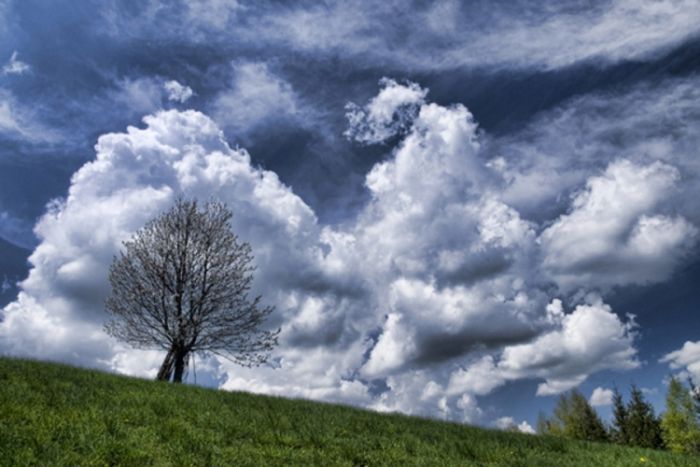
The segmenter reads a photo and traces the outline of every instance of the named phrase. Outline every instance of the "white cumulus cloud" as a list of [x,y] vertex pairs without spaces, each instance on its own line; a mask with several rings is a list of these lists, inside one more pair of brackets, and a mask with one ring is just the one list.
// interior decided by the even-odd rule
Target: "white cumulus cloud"
[[596,387],[593,391],[590,397],[589,401],[591,405],[595,407],[600,406],[607,406],[612,404],[614,392],[610,389],[600,387]]
[[544,265],[562,286],[585,284],[599,286],[641,284],[666,280],[696,241],[697,229],[682,216],[672,216],[658,211],[658,207],[675,187],[680,177],[678,169],[658,161],[648,165],[639,165],[623,159],[611,163],[602,175],[589,178],[585,189],[574,198],[570,212],[562,216],[540,236],[545,255]]
[[542,378],[546,380],[538,386],[537,394],[542,396],[561,393],[579,385],[592,373],[606,369],[625,370],[640,366],[634,345],[634,321],[623,322],[596,296],[588,298],[590,303],[577,306],[571,313],[562,313],[559,300],[553,301],[548,311],[554,326],[550,331],[541,334],[530,342],[505,347],[497,359],[487,356],[467,367],[459,369],[451,375],[448,391],[452,393],[466,392],[484,394],[510,380],[533,378]]
[[96,147],[97,157],[74,174],[67,198],[44,215],[35,228],[40,243],[30,257],[31,269],[17,301],[6,307],[0,331],[3,348],[9,353],[113,367],[124,351],[101,332],[104,299],[108,293],[107,269],[120,244],[149,219],[167,208],[179,193],[204,199],[214,196],[228,203],[236,214],[234,226],[239,234],[253,244],[258,265],[264,271],[259,280],[281,280],[288,269],[278,262],[281,257],[295,261],[300,280],[304,281],[304,267],[311,268],[299,256],[308,255],[313,262],[316,247],[305,243],[316,227],[314,213],[271,173],[251,168],[249,155],[243,150],[233,150],[223,141],[221,132],[211,120],[199,113],[169,111],[144,118],[146,128],[130,127],[126,133],[102,135]]
[[364,143],[378,143],[408,129],[425,100],[428,90],[422,88],[415,83],[409,83],[402,85],[389,78],[383,78],[379,81],[382,88],[377,96],[371,99],[363,108],[353,103],[346,104],[346,117],[348,121],[348,128],[345,133],[345,137]]
[[663,362],[668,363],[672,369],[684,371],[693,378],[695,384],[700,384],[700,341],[696,342],[686,341],[681,348],[665,355],[660,361]]
[[194,94],[193,90],[188,86],[181,84],[178,81],[172,80],[164,82],[163,87],[168,95],[169,100],[178,102],[183,103],[190,99]]
[[493,423],[498,429],[511,431],[512,430],[516,430],[523,433],[531,434],[535,434],[535,431],[532,427],[527,421],[523,421],[519,424],[515,422],[514,418],[509,416],[504,417],[500,417]]
[[[445,106],[427,102],[427,92],[414,84],[384,81],[377,97],[362,108],[363,118],[377,127],[365,142],[382,141],[396,120],[396,110],[411,105],[411,117],[401,121],[400,140],[387,159],[377,162],[365,178],[369,200],[356,217],[338,226],[320,225],[313,210],[272,172],[253,167],[247,151],[229,146],[217,122],[196,111],[158,111],[144,118],[144,126],[99,137],[95,158],[74,174],[66,199],[54,204],[34,228],[40,242],[30,257],[32,267],[17,300],[5,308],[0,326],[0,347],[5,353],[63,360],[134,374],[151,375],[158,364],[158,352],[136,352],[110,340],[101,330],[109,264],[121,243],[148,220],[167,208],[176,195],[222,199],[234,211],[233,230],[252,246],[257,266],[254,289],[277,308],[269,325],[282,327],[281,343],[268,366],[241,369],[224,360],[208,365],[225,388],[351,403],[377,409],[476,422],[484,419],[478,398],[513,380],[537,380],[539,395],[555,394],[574,387],[599,370],[627,370],[638,366],[633,319],[621,319],[599,295],[567,294],[590,285],[638,283],[665,280],[680,263],[695,234],[691,207],[670,211],[668,193],[683,188],[683,179],[672,160],[642,162],[618,157],[578,175],[571,205],[543,220],[523,216],[510,190],[523,169],[506,154],[501,161],[486,149],[471,112],[461,104]],[[278,102],[249,103],[253,122],[279,106],[279,113],[294,110],[294,91],[257,64],[240,64],[231,93],[219,97],[221,117],[236,128],[235,111],[229,119],[223,110],[246,104],[247,95],[276,95]],[[137,91],[149,83],[132,83]]]

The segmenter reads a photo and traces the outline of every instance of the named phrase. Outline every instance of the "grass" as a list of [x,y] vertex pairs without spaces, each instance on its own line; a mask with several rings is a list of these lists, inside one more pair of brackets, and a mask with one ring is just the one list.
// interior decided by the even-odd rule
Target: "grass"
[[349,407],[176,385],[113,375],[49,363],[0,358],[0,465],[135,465],[210,465],[235,466],[258,465],[368,465],[583,466],[679,466],[700,465],[696,459],[659,451],[627,448],[611,445],[568,441],[558,438],[509,433],[392,414],[380,414]]

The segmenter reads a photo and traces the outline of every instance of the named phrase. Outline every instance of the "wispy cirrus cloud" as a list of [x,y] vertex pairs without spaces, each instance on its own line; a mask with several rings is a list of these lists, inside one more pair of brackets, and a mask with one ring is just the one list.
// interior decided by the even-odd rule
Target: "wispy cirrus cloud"
[[29,72],[31,68],[28,64],[18,59],[18,52],[14,51],[11,56],[8,62],[2,67],[3,74],[8,75],[20,75]]
[[369,63],[386,63],[415,70],[478,67],[557,69],[581,63],[609,64],[624,61],[648,59],[699,36],[697,0],[664,0],[651,3],[639,0],[601,0],[583,4],[571,1],[557,3],[519,2],[463,3],[447,0],[426,4],[364,0],[360,5],[337,1],[316,5],[287,5],[274,8],[267,4],[213,0],[205,3],[187,3],[177,8],[153,1],[138,15],[126,14],[115,4],[104,8],[103,16],[108,19],[114,36],[128,29],[130,34],[172,36],[181,35],[183,28],[193,40],[210,41],[244,49],[272,46],[307,53],[349,57]]
[[230,129],[234,134],[242,136],[266,123],[277,122],[292,118],[300,111],[299,97],[292,87],[290,83],[271,71],[267,64],[263,62],[257,62],[240,61],[232,63],[233,76],[229,87],[222,92],[218,94],[211,105],[213,118],[223,127]]
[[60,133],[41,122],[40,118],[40,114],[37,109],[23,103],[17,99],[13,93],[8,90],[0,88],[0,136],[13,140],[17,140],[35,144],[46,143],[53,143],[61,140],[62,137]]

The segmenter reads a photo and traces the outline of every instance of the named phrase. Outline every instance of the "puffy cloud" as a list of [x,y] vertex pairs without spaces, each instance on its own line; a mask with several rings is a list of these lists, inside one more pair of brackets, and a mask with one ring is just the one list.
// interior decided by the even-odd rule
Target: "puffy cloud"
[[422,88],[415,83],[408,82],[404,86],[391,79],[383,78],[379,82],[382,88],[376,97],[372,98],[363,108],[351,102],[346,105],[348,123],[348,127],[345,133],[346,137],[362,143],[379,143],[407,130],[416,116],[421,106],[425,101],[428,90]]
[[535,434],[535,431],[530,424],[526,421],[522,421],[520,424],[516,423],[513,417],[505,416],[507,417],[501,417],[494,422],[494,424],[498,429],[511,431],[516,430],[523,433],[531,434]]
[[504,384],[506,380],[497,370],[493,356],[486,355],[465,369],[459,369],[452,374],[449,381],[448,393],[452,394],[467,393],[482,395],[488,394],[495,388]]
[[465,393],[457,400],[456,405],[460,410],[462,415],[462,421],[466,423],[475,423],[482,415],[482,411],[478,406],[475,398],[470,395]]
[[277,352],[279,356],[273,365],[250,369],[237,366],[227,361],[220,362],[223,383],[220,387],[227,390],[241,390],[287,397],[297,397],[358,405],[368,407],[374,403],[375,395],[372,394],[370,385],[363,381],[353,377],[353,369],[357,367],[367,349],[366,343],[356,339],[348,346],[335,349],[323,346],[307,347],[287,347]]
[[56,204],[44,215],[35,228],[40,243],[30,257],[31,271],[16,302],[6,307],[0,332],[3,348],[10,354],[26,354],[41,358],[54,358],[115,368],[130,372],[124,362],[139,360],[122,356],[126,351],[107,338],[101,330],[103,303],[108,292],[107,269],[120,244],[149,219],[165,209],[179,193],[204,199],[214,196],[228,203],[236,214],[234,227],[240,236],[253,244],[257,263],[263,272],[259,275],[260,285],[268,281],[293,287],[287,275],[288,268],[279,261],[286,258],[293,262],[301,284],[312,272],[315,255],[320,254],[314,233],[316,222],[313,212],[272,173],[252,168],[248,154],[243,150],[233,150],[223,141],[221,132],[210,119],[200,113],[168,111],[144,118],[146,128],[129,127],[126,133],[101,135],[96,147],[97,157],[74,174],[67,198]]
[[364,373],[369,376],[383,373],[401,366],[410,358],[415,351],[415,345],[413,341],[413,337],[410,330],[401,324],[401,315],[393,313],[388,315],[383,331],[372,351],[368,362],[364,367]]
[[588,304],[578,305],[570,314],[563,313],[558,299],[548,306],[548,318],[554,325],[552,329],[539,335],[531,342],[504,347],[498,359],[487,356],[464,369],[459,369],[451,375],[448,393],[468,392],[478,394],[485,394],[508,381],[531,378],[545,378],[536,391],[538,395],[549,395],[561,393],[580,384],[592,373],[606,369],[622,370],[635,368],[639,366],[634,345],[634,321],[623,323],[598,297],[590,296]]
[[517,425],[518,430],[522,433],[531,434],[536,434],[536,432],[532,426],[526,421],[523,421]]
[[173,79],[164,83],[163,86],[164,90],[167,92],[169,100],[184,103],[194,95],[193,90],[189,86],[183,85]]
[[[529,261],[535,238],[532,226],[490,192],[491,176],[480,157],[476,125],[467,109],[459,105],[448,108],[424,103],[417,111],[404,139],[389,160],[376,164],[365,179],[372,198],[349,233],[355,240],[355,251],[361,251],[366,275],[384,286],[376,288],[377,302],[390,314],[382,326],[382,332],[362,371],[375,377],[409,368],[441,364],[476,350],[527,340],[538,332],[528,317],[536,313],[539,305],[544,306],[544,297],[537,291],[528,291],[528,278],[521,274]],[[420,102],[425,93],[409,83],[398,96],[412,96],[407,102]],[[387,119],[393,114],[392,106],[380,107],[388,110],[383,114]],[[403,98],[386,100],[401,105],[407,101]],[[388,83],[384,90],[398,85]]]
[[[509,380],[544,378],[537,392],[542,395],[558,393],[580,384],[588,375],[603,369],[630,369],[638,366],[631,322],[625,324],[596,296],[567,315],[558,299],[547,305],[545,289],[549,272],[538,263],[542,241],[536,242],[534,225],[522,219],[517,211],[502,201],[497,170],[483,157],[473,121],[464,106],[443,107],[424,103],[416,114],[406,135],[389,160],[376,164],[365,181],[373,198],[354,226],[355,247],[367,252],[361,256],[373,264],[371,275],[391,284],[377,299],[390,312],[363,369],[365,376],[393,375],[428,364],[434,369],[433,401],[445,399],[444,410],[457,408],[454,398],[466,394],[471,397],[486,394]],[[465,368],[459,365],[460,359],[485,352]],[[597,322],[607,322],[605,330],[598,329]]]
[[634,345],[633,320],[625,323],[620,320],[610,307],[593,296],[591,303],[577,306],[574,311],[562,317],[558,327],[537,337],[533,342],[504,348],[498,367],[507,375],[539,375],[547,380],[537,388],[538,395],[556,394],[572,388],[579,384],[590,374],[605,369],[631,369],[639,366]]
[[660,359],[661,362],[664,362],[669,364],[671,368],[676,370],[683,369],[688,375],[692,377],[697,385],[700,380],[700,341],[698,342],[686,341],[680,349],[669,353]]
[[613,396],[613,391],[610,389],[600,387],[596,387],[593,391],[590,397],[589,401],[592,406],[606,406],[612,404]]
[[636,283],[641,284],[666,280],[695,242],[698,230],[681,216],[671,216],[657,213],[658,207],[681,177],[676,169],[659,161],[643,167],[623,159],[610,164],[602,175],[589,178],[585,189],[574,198],[570,212],[562,216],[541,234],[540,239],[545,254],[544,265],[562,287],[583,284],[602,287],[611,285]]
[[390,376],[386,380],[386,390],[381,393],[370,406],[374,410],[389,412],[400,412],[408,414],[453,420],[468,423],[479,423],[483,417],[483,412],[478,404],[477,398],[470,394],[465,393],[456,398],[445,394],[443,386],[435,380],[442,379],[441,371],[423,369],[407,371]]
[[489,150],[493,157],[490,167],[506,180],[502,195],[503,201],[518,210],[524,218],[545,222],[559,215],[568,208],[572,195],[576,196],[591,175],[601,175],[612,162],[625,159],[637,167],[648,166],[657,161],[675,167],[681,177],[674,183],[674,189],[660,196],[662,205],[673,207],[696,225],[700,214],[690,203],[688,193],[700,194],[700,187],[695,176],[686,175],[700,173],[700,163],[695,155],[700,142],[700,135],[692,129],[700,123],[700,80],[696,77],[680,79],[667,79],[655,84],[643,82],[615,93],[604,92],[587,94],[571,99],[560,106],[539,114],[524,129],[513,134],[489,140]]
[[5,75],[15,74],[20,75],[29,72],[31,68],[27,63],[23,62],[18,59],[18,52],[14,51],[11,56],[8,62],[4,65],[2,70]]
[[[392,125],[401,106],[416,106],[410,117],[401,123],[403,137],[388,158],[375,164],[365,178],[370,199],[356,217],[338,226],[320,225],[313,210],[272,172],[254,168],[245,149],[231,149],[216,122],[196,111],[160,111],[144,119],[145,126],[99,137],[96,159],[75,173],[66,199],[53,205],[35,228],[40,243],[30,257],[32,269],[17,300],[4,309],[5,320],[0,324],[0,346],[7,353],[59,359],[149,376],[158,365],[158,352],[130,350],[110,340],[101,330],[103,301],[108,292],[107,269],[121,242],[149,219],[165,209],[177,194],[225,200],[234,212],[233,227],[243,240],[251,242],[257,266],[254,290],[277,308],[271,326],[282,325],[281,343],[268,366],[246,369],[221,360],[208,366],[224,388],[350,403],[372,408],[475,422],[483,419],[478,398],[511,381],[529,379],[541,381],[537,394],[554,394],[576,386],[596,371],[637,368],[633,321],[624,322],[598,296],[569,296],[570,313],[555,296],[565,297],[567,282],[559,290],[551,280],[569,269],[555,269],[550,259],[572,249],[567,240],[601,210],[619,215],[584,238],[605,246],[585,250],[593,261],[613,247],[627,253],[618,261],[670,254],[681,240],[668,230],[691,229],[690,222],[666,210],[663,191],[678,183],[678,171],[668,162],[639,163],[621,159],[602,172],[590,173],[568,212],[543,221],[525,219],[507,195],[519,167],[486,151],[471,113],[463,105],[443,106],[426,102],[426,91],[415,85],[384,81],[378,97],[361,109],[376,125]],[[253,64],[250,73],[269,72]],[[559,268],[580,266],[559,261]]]

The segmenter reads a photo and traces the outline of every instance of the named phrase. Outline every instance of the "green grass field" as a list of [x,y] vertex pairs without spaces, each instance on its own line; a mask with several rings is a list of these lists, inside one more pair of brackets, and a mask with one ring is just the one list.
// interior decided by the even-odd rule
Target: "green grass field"
[[626,448],[611,445],[568,441],[556,438],[502,432],[405,416],[381,414],[341,406],[213,390],[124,377],[49,363],[0,358],[0,465],[228,465],[424,465],[583,466],[624,465],[685,466],[700,465],[697,459],[656,451]]

